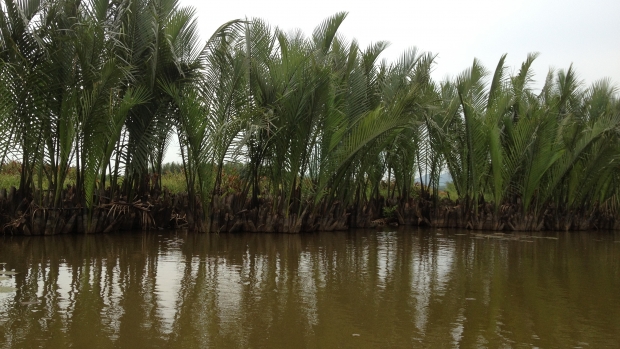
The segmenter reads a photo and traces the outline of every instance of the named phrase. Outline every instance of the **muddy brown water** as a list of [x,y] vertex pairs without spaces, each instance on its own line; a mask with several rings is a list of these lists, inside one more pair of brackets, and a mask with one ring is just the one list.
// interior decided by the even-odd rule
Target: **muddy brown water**
[[273,234],[191,234],[180,232],[132,233],[88,236],[0,237],[0,266],[0,270],[14,272],[0,275],[0,348],[431,348],[620,348],[620,232],[585,232],[495,235],[448,230],[397,229],[389,231],[363,230],[295,235]]

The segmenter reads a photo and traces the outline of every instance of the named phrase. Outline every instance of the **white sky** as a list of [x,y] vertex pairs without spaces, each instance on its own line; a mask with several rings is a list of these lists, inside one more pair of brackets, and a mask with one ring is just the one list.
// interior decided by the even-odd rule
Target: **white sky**
[[[309,37],[314,28],[326,18],[340,11],[348,11],[348,16],[338,31],[349,40],[356,38],[363,49],[372,42],[383,40],[392,43],[382,56],[392,62],[406,49],[414,46],[421,50],[438,54],[434,74],[436,81],[456,75],[470,66],[475,56],[490,70],[494,70],[501,55],[507,53],[507,63],[516,72],[529,52],[540,52],[533,66],[538,88],[542,85],[549,68],[567,69],[572,62],[579,76],[587,85],[608,76],[616,86],[620,85],[620,1],[616,0],[537,0],[504,1],[500,0],[428,0],[424,1],[308,0],[231,0],[225,1],[179,0],[181,5],[196,7],[202,35],[205,41],[222,24],[232,19],[262,18],[274,27],[290,30],[299,28]],[[173,144],[164,161],[178,161],[179,157],[175,154],[177,147]]]
[[538,81],[543,81],[550,66],[567,69],[572,62],[580,77],[588,84],[604,77],[610,77],[615,85],[620,85],[620,0],[567,0],[563,1],[541,0],[504,1],[500,0],[429,0],[423,1],[307,0],[230,0],[226,1],[180,0],[182,6],[196,7],[202,34],[205,40],[224,22],[239,18],[262,18],[271,25],[286,30],[298,28],[309,36],[321,21],[339,11],[347,11],[348,15],[339,31],[348,39],[357,39],[363,49],[372,42],[383,40],[392,43],[383,56],[391,62],[406,49],[415,46],[421,50],[438,54],[434,78],[440,80],[449,75],[455,76],[470,65],[475,56],[489,69],[493,71],[502,53],[508,53],[507,62],[516,71],[529,52],[541,52],[533,67]]

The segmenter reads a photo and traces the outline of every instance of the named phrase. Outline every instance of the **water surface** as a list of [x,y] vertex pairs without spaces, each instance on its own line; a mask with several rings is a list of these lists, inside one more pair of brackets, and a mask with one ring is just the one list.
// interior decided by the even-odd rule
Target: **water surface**
[[15,270],[16,275],[0,275],[0,304],[0,348],[355,348],[620,348],[620,233],[594,232],[506,235],[479,235],[464,231],[403,229],[392,231],[361,230],[346,232],[294,235],[272,234],[190,234],[178,232],[138,233],[86,236],[0,237],[0,270]]

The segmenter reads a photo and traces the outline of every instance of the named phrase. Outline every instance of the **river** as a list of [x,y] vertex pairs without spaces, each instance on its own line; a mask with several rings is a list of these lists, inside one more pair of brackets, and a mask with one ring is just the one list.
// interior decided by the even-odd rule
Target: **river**
[[298,234],[196,234],[181,232],[126,233],[84,236],[0,237],[0,287],[0,348],[442,348],[620,348],[620,232],[592,232],[496,234],[451,230],[396,228],[392,230],[353,230],[349,232]]

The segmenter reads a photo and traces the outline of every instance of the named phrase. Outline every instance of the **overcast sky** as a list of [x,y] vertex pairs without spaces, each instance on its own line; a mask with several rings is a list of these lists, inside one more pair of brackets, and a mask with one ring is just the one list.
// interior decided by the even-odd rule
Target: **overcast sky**
[[404,1],[288,0],[230,0],[226,1],[180,0],[182,6],[196,7],[202,36],[206,39],[224,22],[239,18],[262,18],[273,26],[288,30],[298,28],[308,35],[324,19],[340,11],[347,11],[348,15],[339,31],[349,40],[355,38],[363,48],[373,42],[384,40],[392,43],[383,56],[391,62],[406,49],[414,46],[423,51],[429,51],[438,55],[433,76],[438,79],[456,75],[471,65],[473,58],[479,58],[488,69],[494,69],[501,55],[508,52],[507,63],[516,70],[529,52],[539,52],[540,56],[533,66],[537,81],[543,81],[549,68],[567,69],[572,62],[580,77],[588,84],[605,77],[610,77],[615,85],[620,85],[620,0],[565,1],[535,0],[508,1],[496,0],[472,0],[468,1],[446,0]]

